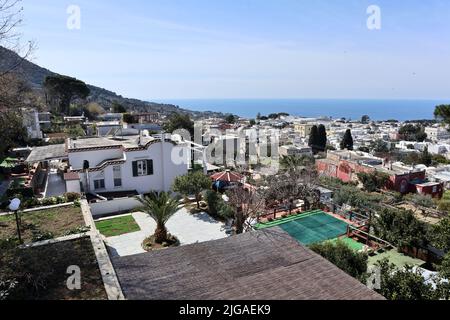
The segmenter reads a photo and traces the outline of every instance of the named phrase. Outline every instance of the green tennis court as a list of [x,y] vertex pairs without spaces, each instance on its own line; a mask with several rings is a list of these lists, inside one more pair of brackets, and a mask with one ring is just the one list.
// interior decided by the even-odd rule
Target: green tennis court
[[256,225],[255,229],[263,229],[277,226],[281,228],[294,238],[304,245],[309,245],[337,238],[347,233],[348,224],[320,210],[316,210],[308,213],[305,213],[299,216],[292,216],[287,218],[274,221],[267,223]]

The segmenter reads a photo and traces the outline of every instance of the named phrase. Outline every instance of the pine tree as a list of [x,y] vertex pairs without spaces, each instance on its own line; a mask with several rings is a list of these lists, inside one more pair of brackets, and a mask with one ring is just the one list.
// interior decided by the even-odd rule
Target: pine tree
[[318,130],[318,150],[319,148],[321,152],[324,152],[326,150],[327,142],[327,134],[326,129],[324,125],[319,125]]
[[349,130],[348,128],[344,135],[343,139],[340,144],[341,150],[345,150],[346,149],[351,151],[353,148],[354,143],[350,128]]
[[319,151],[320,147],[319,140],[319,135],[318,128],[316,125],[311,128],[310,136],[309,137],[309,141],[308,145],[312,148],[314,154],[315,154]]

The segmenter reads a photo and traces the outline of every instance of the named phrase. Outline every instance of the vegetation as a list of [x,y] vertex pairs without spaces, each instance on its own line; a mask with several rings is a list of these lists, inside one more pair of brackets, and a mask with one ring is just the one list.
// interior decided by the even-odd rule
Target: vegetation
[[221,219],[228,219],[233,217],[234,213],[231,207],[227,205],[223,199],[222,198],[220,193],[211,190],[207,190],[205,198],[208,205],[209,214],[214,217],[217,217]]
[[[70,234],[78,230],[82,230],[85,224],[80,208],[73,206],[67,206],[67,207],[43,210],[31,212],[24,214],[20,214],[21,218],[21,230],[22,238],[25,243],[35,242],[64,236]],[[14,215],[0,216],[0,240],[15,239],[17,238],[17,232],[15,219]]]
[[450,124],[450,105],[438,105],[440,106],[436,106],[434,114],[436,118],[437,119],[441,121],[445,124]]
[[235,124],[238,119],[238,117],[231,114],[230,114],[225,117],[225,121],[229,124]]
[[90,94],[90,90],[87,85],[83,82],[74,78],[60,75],[47,76],[44,82],[44,87],[51,104],[57,104],[57,111],[63,114],[69,114],[70,110],[70,106],[73,99],[78,98],[85,99]]
[[384,208],[379,212],[379,216],[374,220],[374,229],[376,236],[377,236],[387,241],[400,248],[404,248],[407,247],[412,248],[426,245],[428,242],[428,229],[426,224],[418,220],[411,211],[397,209],[399,210]]
[[365,210],[367,208],[378,208],[379,202],[383,201],[383,196],[378,194],[372,194],[359,190],[356,186],[352,185],[343,185],[334,192],[333,200],[337,205],[341,206],[345,204],[349,205],[354,208],[359,209]]
[[369,150],[372,152],[380,154],[387,153],[390,151],[388,145],[388,143],[383,140],[379,139],[372,141],[369,146]]
[[327,142],[327,135],[326,130],[324,125],[319,125],[321,126],[313,126],[310,133],[308,146],[309,145],[312,149],[314,154],[316,154],[320,152],[324,152],[326,150]]
[[367,254],[355,252],[349,247],[341,241],[337,241],[336,243],[331,242],[327,242],[316,244],[311,245],[310,249],[314,251],[344,271],[351,276],[364,282],[366,278],[368,257]]
[[96,226],[100,233],[106,237],[112,237],[134,232],[141,231],[139,226],[134,219],[132,215],[128,215],[126,216],[104,220],[96,222]]
[[117,101],[113,101],[112,105],[112,109],[113,113],[119,113],[123,114],[127,112],[127,109],[121,104]]
[[443,293],[440,288],[434,289],[432,285],[426,282],[422,274],[419,270],[414,271],[412,267],[408,266],[403,269],[398,269],[395,265],[390,264],[388,260],[384,260],[377,263],[377,265],[380,269],[381,280],[380,289],[377,291],[389,300],[400,300],[404,301],[409,300],[437,300],[444,297]]
[[164,130],[170,133],[172,133],[177,130],[183,129],[188,131],[192,137],[194,133],[194,122],[193,122],[188,114],[172,113],[174,114],[170,115],[167,121],[164,126]]
[[189,172],[187,175],[177,177],[173,183],[172,190],[181,194],[187,197],[187,196],[194,195],[197,203],[197,208],[200,208],[200,202],[202,198],[202,192],[207,189],[211,187],[212,183],[211,179],[200,171]]
[[388,174],[379,171],[375,171],[371,173],[359,173],[357,174],[358,178],[363,185],[365,190],[368,192],[374,192],[378,190],[383,189],[385,188],[390,178]]
[[437,248],[444,251],[445,252],[450,252],[450,217],[445,217],[447,218],[442,219],[439,223],[431,227],[431,229],[429,235],[432,244]]
[[166,192],[153,192],[147,195],[142,199],[138,197],[137,199],[142,203],[143,207],[143,211],[151,217],[157,224],[156,229],[154,235],[154,243],[162,245],[163,243],[167,243],[171,242],[171,238],[167,231],[166,226],[167,221],[179,210],[179,202],[177,198],[173,198],[170,193]]
[[280,159],[280,163],[281,167],[285,170],[289,170],[293,168],[298,168],[308,166],[310,166],[314,164],[315,160],[313,157],[305,156],[284,156]]
[[340,145],[341,150],[353,150],[354,141],[350,129],[347,129],[341,142]]
[[399,134],[403,136],[403,138],[407,141],[413,141],[422,142],[426,140],[427,136],[426,132],[425,134],[425,129],[422,125],[406,124],[399,129]]
[[370,121],[370,117],[368,115],[364,115],[363,117],[362,115],[361,122],[361,123],[366,124],[368,124]]
[[427,208],[431,208],[435,209],[436,205],[432,197],[428,195],[418,194],[409,194],[404,197],[404,199],[412,203],[416,206],[420,208],[422,211],[422,215],[427,216]]

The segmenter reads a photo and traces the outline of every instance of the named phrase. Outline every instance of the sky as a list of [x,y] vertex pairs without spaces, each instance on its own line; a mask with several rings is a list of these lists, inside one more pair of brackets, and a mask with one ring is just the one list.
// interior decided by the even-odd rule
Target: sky
[[[411,0],[403,1],[381,0],[110,0],[23,0],[23,23],[21,30],[24,40],[35,40],[37,47],[32,61],[55,72],[76,77],[88,83],[112,90],[126,97],[148,100],[203,98],[313,98],[332,99],[336,98],[421,99],[446,99],[450,97],[450,0]],[[367,26],[367,7],[377,5],[381,11],[381,30],[369,30]],[[67,29],[67,20],[72,17],[66,11],[71,4],[80,7],[80,29]]]

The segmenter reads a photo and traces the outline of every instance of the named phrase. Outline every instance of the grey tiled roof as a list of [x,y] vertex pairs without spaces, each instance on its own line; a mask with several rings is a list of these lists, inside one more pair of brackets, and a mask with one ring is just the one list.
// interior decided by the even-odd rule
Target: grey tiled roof
[[112,260],[126,298],[133,300],[286,300],[377,300],[383,298],[318,255],[300,244],[279,228],[272,228],[219,240],[125,257],[119,257]]

